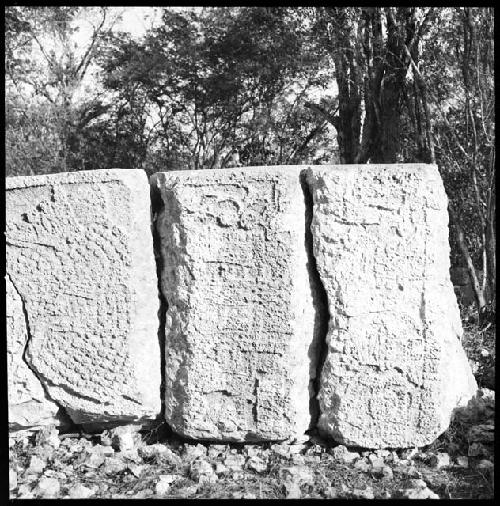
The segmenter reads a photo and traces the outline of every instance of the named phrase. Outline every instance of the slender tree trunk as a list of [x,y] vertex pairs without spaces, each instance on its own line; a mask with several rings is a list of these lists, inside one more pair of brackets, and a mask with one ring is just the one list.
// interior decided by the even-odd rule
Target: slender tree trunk
[[448,207],[450,219],[450,224],[455,231],[457,243],[464,259],[466,263],[467,269],[472,286],[476,304],[480,317],[486,305],[484,293],[481,288],[481,286],[466,243],[464,233],[450,205]]

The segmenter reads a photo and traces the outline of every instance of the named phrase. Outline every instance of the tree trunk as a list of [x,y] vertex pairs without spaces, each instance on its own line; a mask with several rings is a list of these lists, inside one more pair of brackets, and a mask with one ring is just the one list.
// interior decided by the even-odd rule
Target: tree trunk
[[481,286],[466,243],[464,233],[450,205],[448,207],[450,219],[450,223],[455,231],[458,246],[466,263],[467,269],[471,283],[479,316],[480,317],[486,305],[486,302],[483,290],[482,291]]

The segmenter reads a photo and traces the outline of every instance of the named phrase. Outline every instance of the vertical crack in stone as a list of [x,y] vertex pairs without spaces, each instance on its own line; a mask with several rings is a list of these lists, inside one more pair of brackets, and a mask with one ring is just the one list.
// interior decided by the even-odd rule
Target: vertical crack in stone
[[259,379],[255,378],[253,395],[254,393],[254,402],[252,408],[252,413],[254,425],[254,427],[257,432],[258,418],[258,399],[259,383]]
[[310,402],[309,409],[311,420],[310,425],[310,429],[316,428],[320,415],[320,407],[318,397],[321,381],[321,375],[323,367],[328,351],[326,340],[329,326],[330,316],[327,293],[322,282],[317,266],[316,259],[314,255],[313,238],[311,227],[314,209],[314,203],[312,193],[306,178],[306,172],[302,171],[300,177],[300,181],[304,197],[305,211],[305,225],[304,242],[308,261],[307,266],[309,281],[315,312],[313,339],[308,351],[311,366],[314,370],[315,376],[311,375],[310,384]]
[[165,388],[166,384],[165,371],[165,347],[166,337],[165,332],[168,303],[162,291],[161,280],[163,268],[163,258],[161,252],[161,238],[157,228],[157,221],[164,206],[160,193],[155,187],[154,183],[150,181],[151,215],[151,225],[153,240],[153,247],[156,266],[158,294],[160,305],[158,312],[158,339],[160,347],[160,356],[161,378],[160,392],[161,400],[161,419],[163,424],[165,417]]
[[32,339],[32,336],[26,304],[24,298],[17,287],[9,273],[6,273],[6,276],[11,283],[21,302],[21,306],[25,322],[27,337],[22,356],[23,361],[37,379],[42,387],[46,398],[55,404],[60,409],[55,417],[61,422],[61,426],[74,426],[74,423],[64,407],[51,397],[48,390],[47,385],[43,378],[27,358],[29,345]]

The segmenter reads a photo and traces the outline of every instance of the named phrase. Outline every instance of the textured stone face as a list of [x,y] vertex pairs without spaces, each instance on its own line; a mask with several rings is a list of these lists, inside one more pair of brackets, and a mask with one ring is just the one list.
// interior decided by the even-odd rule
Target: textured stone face
[[[160,352],[158,340],[158,304],[156,274],[152,243],[149,188],[145,174],[141,171],[111,170],[55,174],[47,176],[6,178],[6,219],[7,275],[12,286],[8,290],[8,306],[18,315],[20,307],[24,309],[26,323],[22,329],[19,316],[14,316],[9,331],[11,363],[25,361],[43,384],[50,398],[65,409],[75,422],[139,421],[156,416],[160,410]],[[22,360],[21,354],[22,332],[27,332],[27,348]],[[16,383],[14,366],[9,372],[9,381]],[[39,398],[38,393],[31,394],[34,400]]]
[[9,427],[14,430],[40,425],[59,424],[57,417],[59,407],[47,397],[39,380],[23,359],[23,355],[28,339],[28,332],[21,297],[16,291],[8,275],[6,281],[6,302],[8,375]]
[[321,375],[319,429],[339,442],[364,447],[403,447],[429,444],[448,427],[451,413],[456,406],[464,404],[475,394],[477,386],[458,338],[462,332],[458,309],[449,276],[449,256],[447,200],[436,166],[406,164],[320,167],[309,168],[307,176],[314,202],[314,215],[312,224],[313,248],[318,270],[328,296],[330,319],[327,339],[328,351]]
[[157,221],[163,261],[162,289],[168,304],[166,327],[166,398],[165,407],[166,419],[176,432],[195,438],[249,441],[281,439],[300,437],[309,427],[310,378],[315,376],[315,313],[313,308],[314,288],[309,278],[305,236],[305,208],[298,167],[263,167],[212,171],[159,173],[152,177],[152,184],[159,189],[165,206]]

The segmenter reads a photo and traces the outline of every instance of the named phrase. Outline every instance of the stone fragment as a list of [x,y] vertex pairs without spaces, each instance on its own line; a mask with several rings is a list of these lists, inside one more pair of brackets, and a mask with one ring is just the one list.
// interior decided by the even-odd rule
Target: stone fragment
[[40,428],[36,435],[35,440],[36,445],[47,445],[53,447],[54,449],[58,449],[60,445],[59,431],[53,426],[49,425]]
[[409,499],[439,499],[439,495],[433,492],[433,491],[426,487],[427,488],[410,488],[401,490],[401,494],[402,498]]
[[423,446],[432,442],[447,429],[453,409],[464,404],[475,394],[477,387],[459,340],[462,331],[458,308],[449,276],[449,256],[447,198],[436,166],[422,164],[354,165],[313,167],[307,170],[307,179],[314,201],[312,225],[313,249],[320,277],[328,297],[330,319],[327,340],[327,354],[322,370],[318,399],[321,413],[318,424],[320,432],[344,444],[372,448]]
[[285,495],[286,499],[300,499],[302,495],[301,493],[300,486],[296,481],[292,481],[288,480],[284,482]]
[[88,451],[86,452],[90,453],[107,456],[114,455],[115,451],[113,447],[100,444],[96,444],[86,450]]
[[316,345],[320,321],[313,304],[317,290],[305,241],[307,219],[300,179],[301,167],[290,166],[158,173],[151,177],[152,187],[158,190],[164,205],[157,218],[163,264],[161,280],[162,291],[169,305],[166,318],[165,412],[166,420],[176,432],[191,438],[234,441],[300,440],[310,425],[309,401],[313,392],[311,381],[316,376]]
[[486,459],[482,459],[476,464],[476,468],[481,469],[493,469],[494,467],[494,465],[492,461]]
[[183,454],[188,460],[193,460],[196,458],[207,455],[207,449],[204,445],[200,444],[194,445],[189,444],[185,444]]
[[367,472],[371,467],[364,459],[360,459],[355,462],[353,466],[354,468],[359,470],[363,472]]
[[245,459],[243,455],[237,454],[231,454],[226,457],[224,461],[224,465],[231,471],[235,472],[236,471],[241,471],[242,468],[245,462]]
[[157,444],[147,445],[142,447],[138,449],[139,454],[145,459],[160,459],[174,464],[178,464],[181,460],[181,458],[167,446],[160,443],[155,443]]
[[93,496],[96,491],[94,488],[89,488],[82,484],[80,482],[74,486],[70,487],[68,494],[71,499],[86,499]]
[[257,496],[254,494],[249,492],[245,492],[241,497],[243,499],[257,499]]
[[119,473],[127,468],[128,464],[121,459],[116,457],[105,457],[104,462],[101,469],[102,469],[103,473],[110,475],[115,475]]
[[[211,445],[208,449],[208,456],[211,458],[218,458],[219,456],[224,454],[226,450],[226,446],[224,445]],[[247,454],[249,454],[248,451],[248,447],[247,450]]]
[[217,480],[217,476],[215,472],[210,463],[205,460],[201,458],[196,458],[190,465],[189,472],[190,476],[195,482],[202,483],[213,483]]
[[34,493],[36,496],[40,496],[42,498],[56,498],[60,491],[60,484],[58,480],[54,478],[48,477],[42,477],[38,483],[37,487],[35,488]]
[[218,475],[222,475],[227,474],[229,473],[229,469],[222,463],[217,461],[215,469],[215,473]]
[[17,488],[17,473],[15,469],[9,468],[9,490],[11,491]]
[[372,486],[368,486],[364,489],[354,489],[352,492],[353,497],[359,499],[374,499],[374,494]]
[[95,453],[90,453],[87,457],[84,462],[84,465],[92,469],[96,469],[100,467],[104,462],[105,460],[105,456],[101,454]]
[[351,452],[343,445],[338,445],[329,452],[335,458],[343,462],[348,463],[352,462],[360,457],[359,453],[355,452]]
[[140,427],[136,425],[127,425],[114,428],[109,431],[113,448],[117,451],[125,452],[136,449],[136,447],[140,445],[141,437],[138,431]]
[[455,463],[456,467],[468,468],[469,466],[469,460],[467,456],[457,456],[455,459]]
[[430,457],[429,464],[433,467],[439,469],[441,468],[450,466],[450,458],[448,454],[439,452],[439,453],[431,455]]
[[375,472],[381,472],[385,465],[385,464],[383,459],[379,457],[374,457],[376,458],[370,459],[371,465],[371,469]]
[[130,421],[140,422],[152,419],[160,412],[160,356],[157,313],[159,305],[151,228],[149,187],[143,170],[115,170],[64,173],[39,176],[6,178],[6,242],[9,328],[9,421],[12,427],[54,423],[55,404],[64,408],[74,422],[84,424]]
[[257,456],[253,456],[248,459],[248,460],[246,464],[247,468],[254,471],[258,473],[263,473],[267,471],[267,463],[262,459]]
[[28,468],[26,471],[27,474],[40,474],[43,472],[47,465],[46,459],[42,459],[37,456],[32,456],[30,460],[30,463]]
[[279,472],[281,479],[285,480],[290,480],[296,482],[300,484],[305,484],[314,485],[314,476],[312,471],[308,467],[304,466],[290,466],[288,467],[283,467]]
[[158,481],[155,486],[155,493],[158,495],[164,495],[168,493],[172,483],[175,481],[176,477],[175,475],[159,475],[158,480]]
[[393,472],[390,466],[384,466],[381,471],[383,478],[390,480],[392,480],[393,476]]

